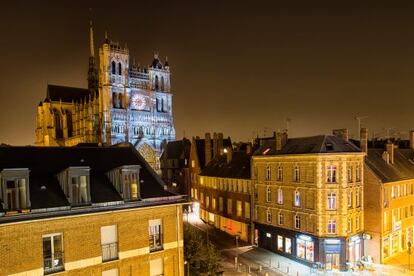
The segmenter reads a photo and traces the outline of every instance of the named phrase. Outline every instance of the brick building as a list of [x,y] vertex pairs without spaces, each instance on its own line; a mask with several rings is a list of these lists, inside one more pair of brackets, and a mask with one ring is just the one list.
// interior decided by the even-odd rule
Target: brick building
[[257,236],[259,246],[309,265],[320,263],[328,270],[342,270],[346,268],[346,261],[357,261],[362,256],[362,235],[364,227],[363,198],[363,166],[364,154],[360,149],[350,142],[337,136],[325,135],[310,137],[288,139],[287,133],[278,132],[275,138],[262,141],[252,158],[252,179],[255,190],[255,212],[254,217]]
[[197,184],[191,188],[191,196],[200,202],[200,215],[202,220],[229,234],[248,242],[253,242],[253,236],[254,230],[251,218],[252,208],[252,188],[250,174],[251,145],[249,145],[247,150],[238,150],[233,152],[232,147],[226,148],[224,154],[216,157],[209,162],[199,174]]
[[69,148],[57,147],[0,147],[0,257],[0,275],[40,275],[56,273],[60,275],[184,275],[182,217],[182,205],[185,201],[183,196],[173,195],[163,189],[163,183],[132,145],[108,147],[98,147],[91,144]]

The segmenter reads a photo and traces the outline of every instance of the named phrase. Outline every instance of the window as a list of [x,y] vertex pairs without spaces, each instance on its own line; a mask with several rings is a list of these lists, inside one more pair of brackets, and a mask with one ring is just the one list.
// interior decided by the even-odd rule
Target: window
[[245,202],[245,217],[246,219],[250,219],[250,204],[249,202]]
[[111,73],[114,74],[116,73],[116,65],[115,61],[112,61],[111,66]]
[[356,169],[356,181],[359,182],[361,181],[361,170],[360,166],[357,166]]
[[283,251],[284,246],[283,245],[283,236],[278,235],[277,238],[277,250],[282,251]]
[[62,234],[52,234],[43,236],[43,257],[44,273],[46,274],[64,270],[63,263],[63,247]]
[[352,232],[352,218],[348,218],[348,221],[347,232]]
[[327,197],[327,209],[330,210],[336,210],[337,207],[335,206],[337,205],[336,202],[336,193],[332,192],[328,192]]
[[267,186],[266,191],[266,202],[271,202],[271,187]]
[[[58,179],[59,183],[69,202],[73,205],[79,205],[86,204],[90,202],[90,183],[89,179],[90,167],[86,166],[82,167],[70,167],[66,169],[58,174]],[[122,190],[118,190],[117,185],[122,181],[122,177],[116,181],[110,177],[110,180],[117,190],[122,194]],[[113,176],[112,171],[108,173],[108,176]],[[119,177],[119,173],[117,176]]]
[[270,209],[268,209],[266,213],[266,217],[267,223],[272,223],[272,214]]
[[202,192],[200,192],[200,201],[203,205],[204,203],[204,193]]
[[237,201],[236,204],[236,215],[239,217],[243,216],[242,215],[242,201]]
[[26,178],[5,178],[4,187],[5,195],[0,194],[0,198],[3,198],[3,201],[7,210],[17,210],[29,208],[29,188],[27,183]]
[[118,75],[122,75],[122,65],[119,61],[118,66]]
[[292,246],[291,239],[289,238],[285,238],[285,252],[291,254],[292,252]]
[[356,200],[356,207],[360,207],[361,203],[359,202],[361,201],[360,198],[360,191],[358,188],[355,192]]
[[336,166],[330,165],[327,168],[327,183],[336,183]]
[[271,170],[270,166],[267,166],[266,169],[266,180],[271,180]]
[[227,199],[227,212],[228,214],[232,214],[232,199]]
[[328,234],[335,234],[336,232],[336,221],[334,220],[328,220],[328,231],[327,229]]
[[294,218],[294,225],[296,229],[300,229],[301,225],[301,220],[299,215],[295,215]]
[[347,169],[348,182],[351,183],[353,182],[352,168],[350,165]]
[[395,188],[393,185],[391,188],[391,198],[394,199],[395,197]]
[[300,207],[301,203],[300,192],[298,191],[294,191],[294,206],[296,207]]
[[299,166],[295,166],[294,168],[293,175],[293,181],[295,182],[299,182],[300,180],[300,171]]
[[216,198],[212,197],[212,209],[215,210],[216,208]]
[[281,205],[283,204],[283,192],[282,188],[278,188],[278,194],[277,203]]
[[149,246],[150,252],[158,251],[163,249],[162,232],[162,223],[161,219],[157,219],[153,220],[149,220]]
[[195,160],[191,160],[191,167],[194,168],[195,168]]
[[283,182],[281,181],[283,181],[283,167],[281,166],[279,166],[277,170],[277,181]]
[[278,223],[279,225],[283,225],[284,223],[284,214],[283,213],[279,213],[278,216]]
[[397,197],[401,197],[401,186],[399,185],[397,185]]
[[206,196],[206,208],[209,208],[210,204],[210,198],[207,194]]
[[360,218],[358,214],[356,217],[356,219],[355,226],[357,232],[360,228]]
[[164,265],[163,258],[156,258],[158,259],[154,259],[150,260],[150,276],[163,276],[164,274]]
[[352,194],[352,190],[349,190],[347,194],[347,196],[348,208],[352,208],[353,204],[352,199],[353,199]]
[[102,257],[102,262],[114,260],[118,258],[118,247],[117,230],[117,226],[115,225],[108,225],[110,226],[105,226],[101,227],[101,237]]
[[219,197],[219,211],[222,212],[223,212],[223,198],[221,197]]
[[159,79],[157,75],[155,77],[154,86],[156,91],[160,90],[159,89]]

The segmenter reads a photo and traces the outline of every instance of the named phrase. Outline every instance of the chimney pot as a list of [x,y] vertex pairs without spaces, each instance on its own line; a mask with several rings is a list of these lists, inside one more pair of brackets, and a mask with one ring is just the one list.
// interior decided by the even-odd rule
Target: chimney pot
[[345,140],[346,141],[350,140],[349,139],[349,133],[347,128],[342,128],[344,129],[335,129],[332,131],[333,135]]
[[366,128],[361,128],[360,131],[360,147],[361,151],[367,153],[368,149],[368,129]]
[[389,163],[394,164],[394,144],[392,142],[388,142],[386,145],[386,152],[388,153],[389,157]]
[[276,134],[276,139],[275,137],[276,143],[276,151],[280,151],[284,146],[287,142],[288,138],[288,135],[286,131],[277,131]]

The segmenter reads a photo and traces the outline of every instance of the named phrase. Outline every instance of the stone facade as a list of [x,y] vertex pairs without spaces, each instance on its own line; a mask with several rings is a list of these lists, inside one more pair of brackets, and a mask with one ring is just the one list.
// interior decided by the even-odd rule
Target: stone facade
[[36,145],[51,146],[71,146],[80,143],[96,143],[115,144],[123,142],[131,142],[153,167],[159,170],[159,158],[162,152],[162,144],[175,139],[175,133],[172,110],[172,98],[170,80],[170,69],[167,59],[162,63],[158,55],[154,53],[154,59],[151,65],[147,67],[141,67],[130,63],[130,54],[128,49],[106,38],[103,44],[99,49],[99,72],[96,67],[92,26],[90,32],[90,52],[88,78],[88,89],[64,88],[58,86],[60,90],[56,92],[52,91],[55,87],[49,85],[47,97],[39,105],[37,109],[36,132]]

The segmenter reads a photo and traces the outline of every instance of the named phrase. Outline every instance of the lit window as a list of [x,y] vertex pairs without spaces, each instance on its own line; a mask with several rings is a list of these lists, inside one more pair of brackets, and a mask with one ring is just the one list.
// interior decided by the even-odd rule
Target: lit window
[[395,196],[395,188],[393,185],[391,188],[391,196],[394,200]]
[[327,182],[330,183],[336,183],[336,166],[331,165],[327,167]]
[[283,192],[282,188],[278,188],[278,198],[277,200],[279,205],[283,204]]
[[285,238],[285,252],[289,254],[293,253],[292,252],[292,243],[290,238]]
[[266,180],[271,180],[271,170],[270,166],[267,166],[266,169]]
[[352,218],[348,218],[348,225],[347,230],[348,232],[352,232]]
[[277,250],[282,251],[283,251],[284,246],[283,243],[283,236],[278,235],[277,238]]
[[336,210],[337,206],[336,208],[336,193],[332,192],[328,192],[327,197],[327,209],[330,210]]
[[207,194],[206,196],[206,208],[209,208],[210,204],[210,198]]
[[246,219],[250,219],[250,204],[249,202],[245,202],[245,217]]
[[103,262],[117,259],[118,257],[118,247],[117,230],[117,226],[115,225],[111,225],[109,226],[105,226],[101,227],[101,238],[102,256],[102,260]]
[[299,182],[300,180],[300,171],[299,166],[295,166],[293,172],[293,181],[295,182]]
[[267,186],[266,191],[266,202],[271,202],[271,187]]
[[328,220],[328,234],[335,234],[336,232],[336,220]]
[[158,251],[163,249],[162,234],[162,223],[161,219],[158,219],[154,220],[150,220],[149,223],[149,246],[150,252]]
[[216,208],[216,198],[212,197],[212,209],[215,210]]
[[352,208],[353,204],[352,199],[353,199],[352,194],[352,190],[349,190],[347,194],[347,196],[348,208]]
[[301,203],[300,192],[298,191],[294,191],[294,206],[296,207],[300,207]]
[[356,168],[356,181],[359,182],[361,181],[361,168],[362,167],[358,166]]
[[282,180],[283,182],[283,167],[281,166],[279,166],[277,170],[277,181],[281,182]]
[[63,249],[62,234],[53,234],[49,235],[42,236],[43,242],[43,255],[44,273],[52,273],[64,270],[63,263]]
[[191,167],[194,168],[195,168],[195,160],[191,160]]
[[227,199],[227,213],[230,214],[232,213],[232,199]]
[[279,225],[283,225],[284,223],[284,217],[283,213],[279,213],[278,216],[278,223]]
[[355,192],[356,202],[356,207],[360,207],[361,203],[360,191],[358,188]]
[[397,197],[401,197],[401,186],[399,185],[397,185]]
[[237,201],[236,204],[236,209],[237,207],[236,211],[236,215],[239,217],[243,216],[242,215],[242,201]]
[[350,166],[347,168],[348,182],[351,183],[353,182],[352,167]]
[[222,212],[223,212],[223,198],[221,197],[219,197],[219,211]]
[[300,229],[301,225],[301,220],[299,215],[295,215],[294,218],[294,225],[296,229]]
[[360,229],[360,218],[358,214],[356,217],[355,227],[357,231]]
[[269,238],[271,238],[272,235],[270,233],[266,233],[266,237]]
[[268,209],[266,213],[267,223],[272,223],[272,215],[270,210]]
[[[0,180],[3,179],[3,182],[0,182],[0,198],[3,202],[3,207],[7,210],[12,211],[30,208],[30,204],[29,181],[29,169],[4,169],[0,175]],[[1,192],[3,189],[3,193]]]

